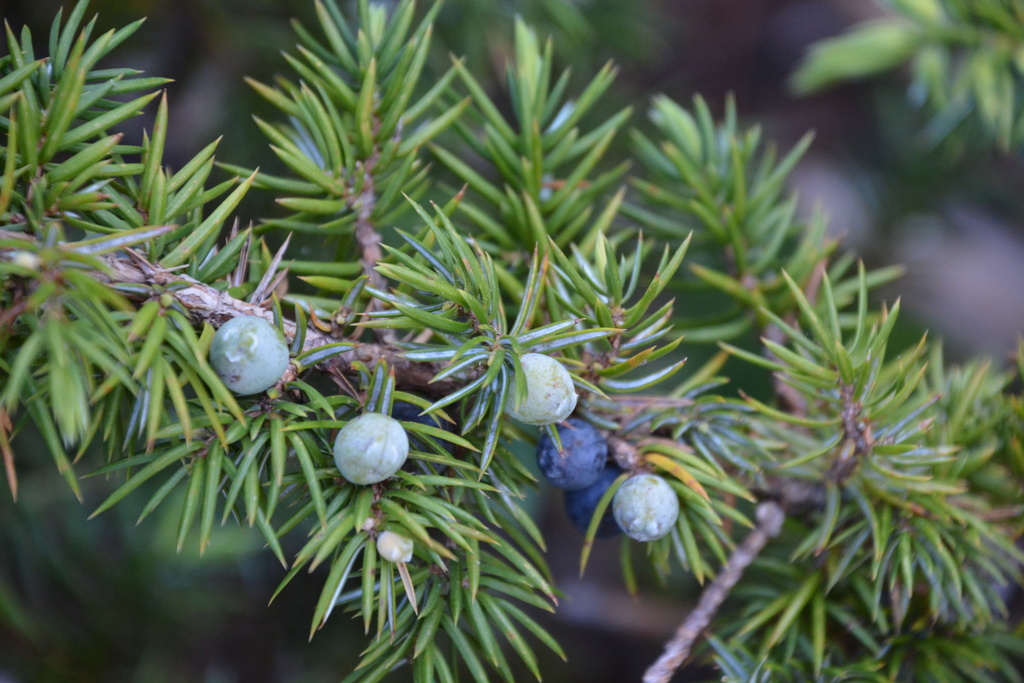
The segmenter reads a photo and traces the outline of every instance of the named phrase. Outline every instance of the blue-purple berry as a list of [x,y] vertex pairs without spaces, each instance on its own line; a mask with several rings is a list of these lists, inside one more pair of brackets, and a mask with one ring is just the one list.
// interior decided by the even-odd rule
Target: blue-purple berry
[[[582,533],[586,533],[598,504],[603,496],[623,471],[618,465],[611,463],[601,473],[596,481],[586,488],[564,492],[564,508],[567,515],[576,528]],[[609,504],[597,528],[596,538],[610,538],[620,534],[621,530],[613,515],[612,506]]]
[[[452,425],[436,415],[429,414],[421,415],[422,410],[420,406],[404,401],[395,401],[392,406],[391,415],[394,419],[407,422],[411,422],[452,432]],[[417,437],[414,431],[410,430],[407,433],[412,448],[419,451],[427,450],[428,446],[422,438]],[[452,449],[451,443],[442,439],[436,439],[437,443],[450,453]]]
[[394,401],[391,412],[391,416],[395,419],[403,421],[414,422],[427,426],[444,429],[447,427],[440,418],[434,415],[421,415],[422,409],[418,405],[405,401]]
[[586,421],[576,418],[570,418],[566,423],[556,426],[563,449],[560,453],[553,439],[545,432],[539,440],[536,451],[537,463],[541,473],[547,481],[556,487],[566,490],[577,490],[589,486],[598,480],[605,467],[608,457],[608,443],[602,433]]

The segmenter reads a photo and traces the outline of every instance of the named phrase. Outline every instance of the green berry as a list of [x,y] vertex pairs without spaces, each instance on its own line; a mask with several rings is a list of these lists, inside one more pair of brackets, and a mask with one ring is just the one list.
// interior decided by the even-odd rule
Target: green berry
[[289,351],[283,335],[279,329],[265,319],[254,316],[240,316],[230,320],[218,329],[211,344],[209,357],[214,370],[232,392],[239,395],[245,395],[263,392],[274,385],[283,375],[289,364]]
[[386,530],[379,535],[376,542],[377,554],[384,559],[394,563],[411,561],[413,554],[413,540],[392,531]]
[[612,506],[615,520],[626,534],[633,539],[644,542],[654,541],[668,534],[677,521],[679,513],[679,503],[675,492],[663,478],[652,474],[640,474],[627,479],[613,497]]
[[565,420],[576,407],[577,397],[570,374],[560,362],[546,355],[537,353],[523,354],[520,360],[527,387],[527,395],[519,406],[514,406],[512,399],[507,402],[505,412],[515,419],[526,424],[539,425],[552,424]]
[[382,481],[393,475],[404,464],[409,452],[409,443],[405,430],[398,421],[389,416],[378,413],[365,413],[348,422],[338,433],[333,448],[335,462],[342,476],[353,484],[366,485]]

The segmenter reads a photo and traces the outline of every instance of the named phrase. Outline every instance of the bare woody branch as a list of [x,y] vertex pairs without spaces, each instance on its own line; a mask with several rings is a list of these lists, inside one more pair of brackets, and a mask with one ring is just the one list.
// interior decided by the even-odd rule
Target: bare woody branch
[[[150,264],[140,257],[126,258],[108,256],[103,259],[110,270],[106,273],[96,272],[97,279],[107,284],[124,283],[145,285],[149,287],[165,287],[169,285],[185,283],[186,287],[174,291],[175,298],[189,311],[196,322],[209,322],[218,328],[228,320],[243,315],[257,316],[272,321],[272,313],[263,306],[239,300],[222,291],[187,276]],[[446,395],[456,390],[472,377],[453,378],[432,383],[434,376],[445,366],[435,363],[413,362],[405,358],[400,349],[384,344],[360,343],[354,348],[331,358],[319,366],[324,370],[333,369],[344,374],[353,373],[353,363],[360,362],[370,367],[385,359],[402,384],[428,396]],[[305,351],[338,342],[338,339],[312,326],[307,326],[303,347]],[[290,339],[295,339],[296,327],[293,321],[283,320],[284,333]]]
[[642,683],[667,683],[676,671],[688,658],[694,646],[748,566],[753,562],[769,541],[780,532],[785,516],[781,507],[775,502],[767,501],[759,504],[756,512],[757,526],[733,553],[720,574],[703,592],[696,606],[678,628],[672,639],[668,642],[662,655],[645,673]]

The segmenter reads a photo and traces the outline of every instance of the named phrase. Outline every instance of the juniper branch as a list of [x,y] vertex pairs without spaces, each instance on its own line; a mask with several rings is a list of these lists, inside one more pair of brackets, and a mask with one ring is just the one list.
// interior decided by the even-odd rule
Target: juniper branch
[[[269,302],[254,304],[233,297],[229,294],[188,276],[153,264],[136,252],[127,250],[119,254],[109,254],[99,257],[106,268],[91,273],[96,280],[108,286],[119,284],[141,285],[154,291],[164,290],[173,285],[184,287],[173,290],[173,296],[189,313],[196,323],[209,322],[217,328],[232,318],[243,316],[257,316],[273,322],[273,315],[269,308]],[[429,396],[443,396],[457,390],[476,377],[472,369],[462,378],[451,378],[433,382],[434,375],[445,366],[440,363],[413,362],[403,356],[401,349],[388,344],[358,343],[355,348],[332,357],[317,366],[319,370],[349,375],[354,372],[353,365],[358,362],[371,367],[383,360],[394,370],[402,385]],[[338,343],[339,339],[309,324],[305,333],[303,352],[330,344]],[[31,238],[22,233],[0,230],[0,239],[31,241]],[[283,332],[289,340],[294,339],[297,331],[294,321],[284,319]],[[125,293],[127,298],[139,301],[145,299],[145,295]],[[12,250],[3,248],[0,253]]]
[[355,236],[362,251],[361,263],[363,272],[368,278],[370,286],[384,291],[386,285],[382,276],[374,269],[383,257],[383,253],[380,246],[381,236],[376,230],[371,220],[371,215],[376,203],[376,193],[373,172],[379,154],[376,150],[371,157],[356,165],[363,175],[363,182],[361,191],[353,203],[353,208],[357,210],[355,225]]
[[770,500],[758,505],[756,516],[758,524],[730,557],[722,572],[703,592],[696,606],[681,624],[672,639],[668,642],[662,655],[645,673],[642,683],[667,683],[675,672],[689,656],[693,646],[704,631],[729,593],[739,580],[745,570],[756,558],[771,538],[778,536],[786,515],[779,505]]
[[827,479],[841,484],[851,477],[860,461],[870,455],[873,443],[869,425],[861,419],[862,406],[853,397],[854,387],[844,384],[840,388],[842,404],[840,417],[844,434],[844,439],[838,454],[826,474]]
[[[372,155],[362,162],[357,162],[356,169],[363,174],[362,188],[353,205],[357,211],[355,223],[355,236],[362,252],[361,265],[371,287],[381,291],[387,290],[384,278],[375,268],[384,256],[381,247],[381,236],[370,219],[377,202],[376,185],[373,173],[380,156],[380,151],[375,145]],[[376,328],[374,331],[379,341],[385,344],[393,344],[396,338],[394,330],[386,328]],[[369,311],[375,310],[378,304],[377,300],[371,300]]]

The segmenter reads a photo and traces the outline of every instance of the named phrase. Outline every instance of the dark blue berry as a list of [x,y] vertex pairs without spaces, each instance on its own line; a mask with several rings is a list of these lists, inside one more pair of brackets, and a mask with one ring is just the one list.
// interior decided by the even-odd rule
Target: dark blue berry
[[394,401],[390,415],[397,420],[415,422],[424,425],[443,429],[445,428],[440,418],[434,415],[421,415],[422,408],[414,404],[404,401]]
[[[565,512],[578,530],[585,534],[600,500],[615,480],[624,471],[613,463],[605,468],[595,483],[583,489],[565,492],[564,497]],[[611,538],[622,532],[614,517],[611,504],[609,504],[596,531],[596,538]]]
[[[451,431],[450,425],[436,415],[421,415],[422,408],[417,405],[404,401],[395,401],[392,406],[391,415],[396,420],[411,422],[427,426]],[[428,446],[410,429],[408,433],[411,444],[415,450],[425,450]],[[451,444],[443,439],[436,440],[446,450],[451,451]]]
[[554,486],[567,490],[577,490],[592,485],[600,476],[608,459],[608,444],[603,435],[594,427],[581,419],[570,418],[567,425],[561,424],[556,427],[564,450],[559,452],[553,440],[545,433],[538,442],[536,453],[538,466],[542,475]]

